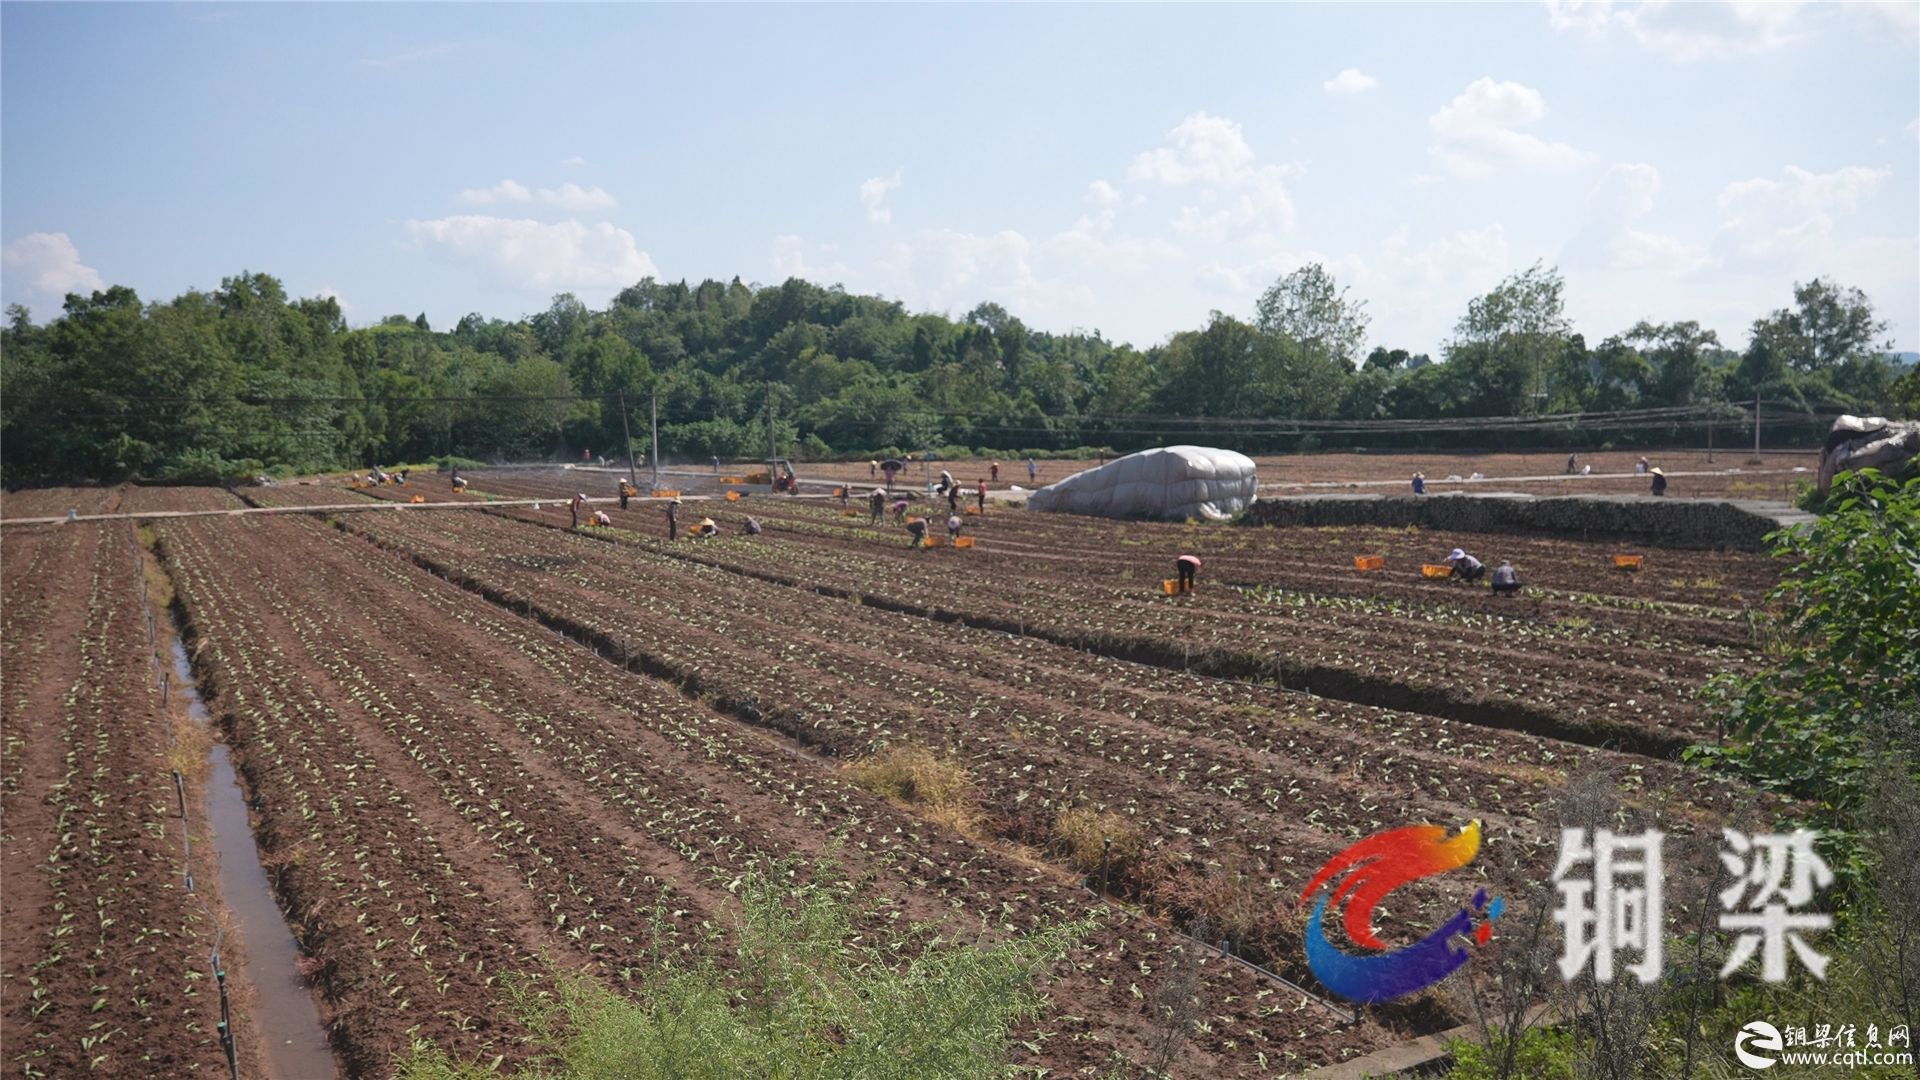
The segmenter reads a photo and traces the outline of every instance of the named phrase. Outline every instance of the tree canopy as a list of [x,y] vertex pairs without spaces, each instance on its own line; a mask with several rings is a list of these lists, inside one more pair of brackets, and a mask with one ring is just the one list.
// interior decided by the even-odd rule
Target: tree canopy
[[513,322],[472,313],[437,331],[422,312],[350,328],[335,299],[289,297],[279,279],[248,271],[166,301],[144,301],[124,285],[66,298],[61,314],[42,325],[15,305],[0,336],[0,459],[7,484],[139,476],[188,480],[270,469],[306,471],[454,455],[495,460],[624,453],[627,429],[641,447],[656,396],[663,452],[691,458],[761,456],[772,438],[782,454],[798,457],[981,448],[1001,451],[1136,447],[1197,438],[1251,451],[1291,449],[1302,440],[1273,421],[1330,424],[1332,439],[1401,446],[1486,433],[1395,436],[1348,424],[1656,409],[1763,397],[1812,412],[1881,409],[1913,395],[1886,351],[1886,328],[1862,292],[1820,278],[1796,287],[1792,305],[1756,320],[1746,350],[1735,354],[1695,322],[1639,323],[1590,348],[1567,320],[1560,272],[1536,263],[1470,303],[1440,361],[1383,346],[1362,357],[1368,323],[1364,306],[1317,263],[1283,275],[1260,298],[1250,320],[1215,311],[1204,324],[1144,350],[1091,334],[1035,331],[999,304],[983,302],[958,319],[794,278],[775,285],[638,281],[597,311],[569,293]]

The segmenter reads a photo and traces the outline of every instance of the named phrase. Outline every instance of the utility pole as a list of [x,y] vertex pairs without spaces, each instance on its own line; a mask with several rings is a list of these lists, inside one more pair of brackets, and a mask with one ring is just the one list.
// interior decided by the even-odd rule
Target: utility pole
[[659,456],[657,410],[657,388],[651,396],[650,413],[651,438],[652,490],[659,490]]
[[778,460],[777,441],[775,426],[775,408],[772,390],[772,384],[769,384],[767,403],[768,430],[770,451],[769,456],[770,471],[769,476],[770,480],[775,479],[772,474],[773,462]]
[[637,487],[636,471],[632,448],[628,412],[624,397],[624,389],[619,396],[624,437],[629,459],[629,483]]
[[1717,405],[1709,411],[1707,429],[1707,463],[1712,463],[1714,459],[1713,440],[1715,411],[1717,413]]
[[1754,404],[1754,451],[1751,464],[1762,464],[1761,451],[1761,404],[1760,389],[1756,385]]

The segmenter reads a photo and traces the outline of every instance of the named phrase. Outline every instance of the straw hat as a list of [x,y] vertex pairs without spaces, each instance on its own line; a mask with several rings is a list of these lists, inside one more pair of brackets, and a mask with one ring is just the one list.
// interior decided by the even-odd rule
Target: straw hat
[[1465,558],[1466,554],[1463,549],[1455,548],[1448,556],[1446,561],[1451,562],[1457,561]]
[[1650,470],[1652,475],[1664,476],[1665,475],[1662,469],[1658,467],[1655,467]]

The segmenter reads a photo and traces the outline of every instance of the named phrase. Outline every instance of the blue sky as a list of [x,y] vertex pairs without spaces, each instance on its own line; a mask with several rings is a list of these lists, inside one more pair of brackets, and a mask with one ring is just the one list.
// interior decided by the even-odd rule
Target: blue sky
[[1868,291],[1902,350],[1920,348],[1920,4],[1584,4],[1268,6],[683,6],[7,4],[0,8],[0,293],[48,318],[64,292],[124,283],[158,300],[247,269],[276,274],[294,295],[337,294],[354,324],[423,311],[441,328],[468,312],[518,318],[568,290],[597,307],[640,276],[777,282],[794,273],[955,315],[993,299],[1039,329],[1093,329],[1145,347],[1220,310],[1249,317],[1260,289],[1303,262],[1321,261],[1368,306],[1373,344],[1437,351],[1471,298],[1538,259],[1562,268],[1574,325],[1593,343],[1642,319],[1697,319],[1739,348],[1753,319],[1790,302],[1792,284],[1822,274]]

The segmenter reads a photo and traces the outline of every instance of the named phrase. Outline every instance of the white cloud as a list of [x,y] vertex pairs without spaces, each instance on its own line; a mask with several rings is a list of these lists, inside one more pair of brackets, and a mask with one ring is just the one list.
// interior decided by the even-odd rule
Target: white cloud
[[913,294],[935,310],[959,304],[970,306],[986,298],[1005,299],[1026,293],[1038,284],[1031,261],[1033,245],[1025,236],[1013,229],[984,234],[944,228],[920,230],[909,240],[895,243],[880,266],[887,276],[905,282]]
[[1295,208],[1283,182],[1291,173],[1286,167],[1268,166],[1256,171],[1247,181],[1226,195],[1203,199],[1203,206],[1184,206],[1172,225],[1180,232],[1213,241],[1225,239],[1232,235],[1290,230],[1295,223]]
[[1240,123],[1201,112],[1191,114],[1166,134],[1169,145],[1139,154],[1128,170],[1128,180],[1178,186],[1199,183],[1231,183],[1243,177],[1252,169],[1255,155],[1245,140]]
[[1782,180],[1756,178],[1727,184],[1718,199],[1722,222],[1714,245],[1724,256],[1746,260],[1790,259],[1823,249],[1831,243],[1836,217],[1849,212],[1893,174],[1889,168],[1845,167],[1823,175],[1789,165]]
[[1677,238],[1636,228],[1634,222],[1650,213],[1661,184],[1657,168],[1645,163],[1614,163],[1588,194],[1586,219],[1563,253],[1563,259],[1572,267],[1587,266],[1682,275],[1700,268],[1708,261],[1704,248]]
[[817,263],[809,261],[806,244],[801,236],[788,234],[775,237],[770,262],[780,280],[797,277],[819,284],[845,283],[851,275],[851,270],[844,262],[830,258],[838,251],[834,245],[814,245],[814,250],[829,260]]
[[1049,237],[1040,247],[1041,254],[1069,262],[1078,270],[1130,273],[1140,273],[1180,260],[1183,254],[1176,246],[1163,240],[1126,235],[1115,232],[1116,208],[1110,205],[1091,215],[1082,215],[1071,228]]
[[26,288],[55,297],[62,297],[69,293],[89,294],[107,289],[106,283],[95,269],[82,263],[77,249],[67,234],[38,232],[26,235],[6,245],[0,257],[10,277],[28,279]]
[[1097,206],[1105,207],[1118,205],[1123,199],[1119,190],[1103,179],[1096,179],[1089,184],[1084,200]]
[[1379,80],[1355,68],[1341,70],[1334,78],[1322,82],[1323,90],[1330,95],[1341,96],[1357,95],[1376,88]]
[[[1682,62],[1751,55],[1776,49],[1805,36],[1801,27],[1804,5],[1786,0],[1736,0],[1732,2],[1674,2],[1651,0],[1637,4],[1615,4],[1608,0],[1547,0],[1550,25],[1559,30],[1578,32],[1598,38],[1620,29],[1646,50]],[[1889,13],[1889,18],[1898,19],[1902,14]]]
[[1907,136],[1920,140],[1920,117],[1917,117],[1908,123],[1904,130]]
[[347,302],[337,288],[329,286],[317,290],[315,296],[320,299],[332,299],[340,308],[343,314],[352,311],[352,305]]
[[558,164],[563,167],[573,168],[584,167],[587,163],[585,157],[578,155],[574,155],[563,159]]
[[528,188],[511,179],[503,179],[500,183],[489,188],[473,188],[461,190],[458,195],[459,201],[471,205],[488,205],[505,202],[528,202],[532,196]]
[[559,207],[570,212],[584,212],[608,208],[617,204],[615,198],[599,187],[583,188],[575,183],[565,183],[557,189],[540,189],[537,194],[542,202]]
[[870,221],[880,223],[889,223],[891,219],[891,210],[883,204],[889,192],[900,187],[902,180],[902,172],[898,170],[890,177],[874,177],[862,182],[858,189],[859,199],[865,208]]
[[1515,82],[1498,82],[1482,76],[1431,117],[1428,124],[1436,139],[1429,150],[1451,174],[1463,177],[1484,176],[1507,166],[1551,170],[1573,167],[1588,161],[1592,156],[1564,143],[1548,141],[1520,129],[1536,125],[1548,112],[1540,91]]
[[619,288],[659,273],[649,256],[638,248],[633,234],[605,222],[588,225],[572,220],[552,223],[478,215],[461,215],[429,220],[409,220],[405,226],[414,240],[455,258],[480,264],[497,279],[518,288],[533,290]]

